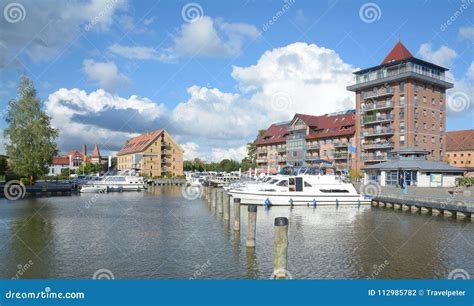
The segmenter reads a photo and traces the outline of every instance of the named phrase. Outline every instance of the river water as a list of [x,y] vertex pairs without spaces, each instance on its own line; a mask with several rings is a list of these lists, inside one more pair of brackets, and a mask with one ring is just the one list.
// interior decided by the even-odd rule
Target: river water
[[146,192],[73,195],[69,197],[35,198],[15,201],[0,200],[0,279],[91,279],[96,271],[122,279],[269,279],[273,269],[273,222],[275,217],[288,216],[290,221],[289,233],[288,270],[293,279],[445,279],[452,270],[462,269],[474,277],[474,223],[373,207],[352,208],[337,208],[276,207],[266,210],[259,206],[257,225],[257,244],[255,249],[245,248],[247,209],[242,205],[240,234],[233,231],[231,225],[211,210],[204,199],[187,200],[182,196],[180,187],[156,187]]

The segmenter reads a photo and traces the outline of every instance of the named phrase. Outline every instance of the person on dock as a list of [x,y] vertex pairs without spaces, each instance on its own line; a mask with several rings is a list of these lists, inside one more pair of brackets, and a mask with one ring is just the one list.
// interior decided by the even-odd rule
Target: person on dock
[[403,174],[400,174],[399,181],[399,185],[401,189],[404,189],[404,178]]

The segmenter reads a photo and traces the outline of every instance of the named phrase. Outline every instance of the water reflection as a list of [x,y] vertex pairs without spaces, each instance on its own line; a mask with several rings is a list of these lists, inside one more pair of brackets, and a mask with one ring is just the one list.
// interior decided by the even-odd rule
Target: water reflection
[[377,208],[365,207],[316,207],[273,207],[269,209],[258,208],[256,249],[248,249],[245,245],[247,222],[247,206],[241,206],[241,231],[233,231],[233,208],[230,221],[223,221],[223,215],[215,212],[204,198],[190,201],[183,198],[180,187],[155,187],[146,192],[130,193],[109,193],[97,198],[88,209],[84,205],[94,195],[32,199],[9,202],[0,199],[0,278],[12,278],[17,272],[19,263],[23,266],[31,260],[35,262],[23,273],[22,278],[89,279],[97,269],[108,268],[118,278],[133,278],[185,279],[190,277],[198,264],[202,265],[211,259],[211,266],[198,277],[218,279],[267,279],[273,271],[273,229],[275,217],[289,217],[289,234],[288,267],[294,279],[381,279],[418,278],[435,279],[446,278],[449,272],[455,269],[463,269],[474,276],[474,223]]

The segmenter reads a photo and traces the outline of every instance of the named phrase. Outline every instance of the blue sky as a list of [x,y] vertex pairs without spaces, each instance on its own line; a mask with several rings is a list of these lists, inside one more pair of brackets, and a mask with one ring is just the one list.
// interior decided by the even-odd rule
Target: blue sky
[[[295,112],[322,114],[349,108],[354,102],[354,96],[344,88],[352,82],[351,71],[379,64],[399,38],[415,56],[450,68],[448,76],[456,86],[449,92],[455,106],[448,114],[448,130],[473,128],[473,81],[474,3],[470,1],[297,1],[156,1],[96,0],[64,2],[58,1],[0,0],[0,7],[4,13],[0,17],[0,70],[0,107],[5,109],[9,100],[15,97],[19,76],[24,72],[32,78],[54,124],[60,131],[59,147],[63,151],[80,147],[85,141],[90,147],[97,142],[104,152],[116,152],[127,138],[136,134],[165,127],[184,145],[187,158],[199,157],[207,159],[240,158],[245,154],[245,143],[253,139],[258,129],[266,128],[271,122],[290,119]],[[0,128],[5,128],[5,122],[0,121]]]

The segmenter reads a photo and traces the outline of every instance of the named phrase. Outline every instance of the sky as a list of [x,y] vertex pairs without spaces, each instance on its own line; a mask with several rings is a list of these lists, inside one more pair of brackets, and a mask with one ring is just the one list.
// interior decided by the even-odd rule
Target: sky
[[[474,58],[474,0],[454,1],[344,1],[340,0],[310,1],[289,0],[281,1],[151,1],[103,0],[66,1],[0,0],[0,60],[0,107],[5,115],[9,101],[16,98],[19,79],[23,73],[32,79],[52,123],[59,131],[58,145],[61,152],[81,148],[84,142],[90,148],[97,142],[103,155],[116,153],[129,137],[163,128],[167,129],[184,148],[186,159],[201,158],[210,161],[217,161],[225,158],[240,159],[246,155],[246,143],[254,139],[259,129],[266,129],[271,123],[290,120],[296,112],[317,115],[354,108],[355,95],[345,87],[354,83],[353,71],[378,65],[399,40],[417,57],[448,68],[447,77],[455,86],[448,91],[447,130],[474,129]],[[1,118],[0,130],[7,125]]]

